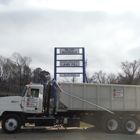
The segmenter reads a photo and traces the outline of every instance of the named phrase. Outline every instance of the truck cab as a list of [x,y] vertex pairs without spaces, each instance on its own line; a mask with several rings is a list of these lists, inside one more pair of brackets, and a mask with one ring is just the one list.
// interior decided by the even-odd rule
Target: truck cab
[[[4,132],[9,133],[14,133],[18,131],[23,124],[24,127],[26,122],[32,122],[27,118],[32,117],[32,118],[37,115],[35,114],[40,114],[42,113],[43,95],[43,85],[37,84],[33,84],[29,83],[31,84],[26,85],[23,90],[21,96],[15,96],[1,97],[0,100],[0,120],[2,120],[2,128]],[[35,122],[33,121],[35,120],[31,119],[33,123]]]
[[35,84],[31,85],[33,84],[28,84],[30,85],[26,85],[23,90],[22,95],[21,103],[23,110],[23,112],[28,113],[41,113],[42,111],[43,95],[43,85]]

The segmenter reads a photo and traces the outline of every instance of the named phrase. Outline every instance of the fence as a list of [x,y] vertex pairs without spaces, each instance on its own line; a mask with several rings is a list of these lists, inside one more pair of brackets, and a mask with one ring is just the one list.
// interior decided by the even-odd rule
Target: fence
[[23,87],[22,86],[18,86],[5,83],[0,83],[0,94],[1,98],[3,96],[14,96],[21,95],[22,89],[23,91]]

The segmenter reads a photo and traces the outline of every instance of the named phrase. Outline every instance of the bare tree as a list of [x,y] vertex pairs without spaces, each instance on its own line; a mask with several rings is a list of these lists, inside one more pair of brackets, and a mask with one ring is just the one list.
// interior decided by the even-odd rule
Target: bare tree
[[86,82],[88,83],[92,83],[93,81],[93,76],[90,76],[90,73],[88,69],[88,61],[87,58],[85,64],[86,70],[86,74],[85,72],[86,78]]
[[115,74],[111,73],[107,75],[107,79],[106,80],[108,84],[117,84],[118,82],[117,76]]
[[3,81],[1,80],[6,81],[7,81],[7,78],[8,80],[11,74],[11,69],[12,61],[11,63],[10,59],[2,57],[1,55],[0,57],[0,81]]
[[124,73],[119,73],[120,81],[120,83],[125,84],[131,84],[129,85],[134,84],[138,84],[138,79],[140,72],[139,73],[140,67],[140,60],[135,60],[132,62],[127,62],[129,61],[123,62],[121,64],[121,68],[123,72]]
[[[20,86],[24,85],[26,82],[26,85],[28,81],[31,74],[31,70],[30,70],[29,66],[31,62],[31,58],[29,57],[25,57],[27,56],[22,57],[20,54],[15,52],[15,53],[12,54],[11,59],[13,63],[12,68],[12,73],[16,78],[19,83]],[[25,77],[26,75],[26,79]],[[28,79],[27,77],[28,75]]]
[[3,70],[4,61],[4,57],[0,56],[0,82],[2,80],[3,74],[4,73]]
[[106,83],[111,84],[115,84],[117,81],[117,76],[115,74],[111,73],[108,75],[104,72],[101,70],[99,72],[95,72],[91,77],[90,74],[90,73],[88,69],[88,62],[86,59],[86,79],[87,83],[101,83],[105,84]]
[[22,90],[22,86],[23,86],[28,83],[28,82],[32,80],[36,82],[37,81],[41,82],[40,83],[44,82],[47,83],[49,81],[51,77],[49,72],[41,69],[42,68],[38,68],[33,71],[33,74],[30,67],[31,59],[30,57],[22,56],[18,53],[13,53],[11,57],[10,58],[6,58],[2,56],[0,56],[0,90],[1,88],[0,93],[3,89],[4,93],[6,91],[7,93],[11,92],[15,93],[17,92],[18,94]]
[[93,76],[92,75],[93,83],[99,83],[102,84],[100,83],[104,84],[107,83],[107,77],[106,73],[101,70],[99,72],[95,72]]

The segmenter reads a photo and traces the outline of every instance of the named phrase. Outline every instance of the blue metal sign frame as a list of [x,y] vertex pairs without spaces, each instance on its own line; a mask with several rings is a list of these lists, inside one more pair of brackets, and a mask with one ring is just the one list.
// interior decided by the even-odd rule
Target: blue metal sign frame
[[[54,79],[57,80],[57,74],[83,74],[83,82],[84,84],[86,80],[85,67],[85,51],[84,47],[58,47],[54,48]],[[62,67],[61,68],[65,67],[63,68],[70,67],[80,67],[82,68],[82,72],[73,72],[75,73],[67,72],[57,72],[57,68],[58,68]],[[76,65],[72,66],[58,66],[57,64],[58,60],[59,62],[62,61],[70,61],[68,62],[73,61],[77,61],[81,62],[80,61],[82,62],[82,66],[74,66]],[[59,55],[80,55],[83,57],[80,59],[68,59],[70,60],[62,59],[58,59],[57,55],[58,56]],[[66,52],[61,52],[62,49],[66,50]],[[81,52],[77,52],[78,50],[82,50]],[[73,51],[74,49],[75,51],[75,52]],[[58,51],[59,49],[59,53]]]

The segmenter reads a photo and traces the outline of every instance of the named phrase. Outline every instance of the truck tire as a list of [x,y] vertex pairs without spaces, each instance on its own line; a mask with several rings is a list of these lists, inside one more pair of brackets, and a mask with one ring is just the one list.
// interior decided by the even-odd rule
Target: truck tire
[[107,132],[107,130],[105,128],[105,119],[108,117],[106,116],[102,118],[100,125],[101,125],[101,129],[105,132]]
[[118,117],[116,116],[110,115],[112,116],[107,116],[104,121],[102,125],[103,125],[104,130],[110,133],[117,133],[119,131],[120,127],[120,121]]
[[125,118],[122,122],[122,132],[126,133],[127,134],[135,134],[137,132],[138,128],[138,124],[137,120],[133,117],[129,117]]
[[5,116],[3,120],[2,121],[2,128],[4,132],[10,134],[15,133],[20,130],[21,126],[21,120],[17,115],[13,114],[8,114],[10,115]]

